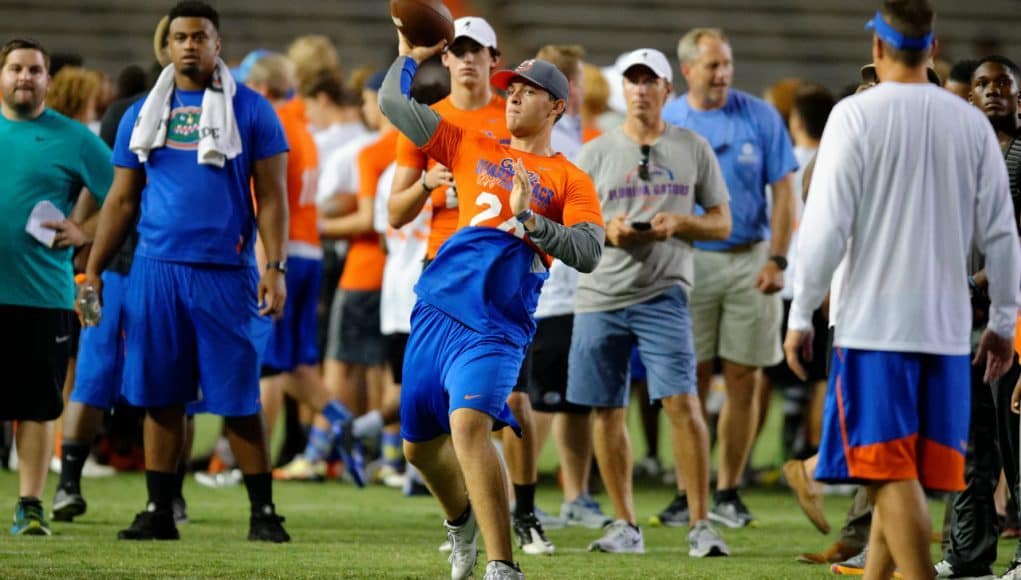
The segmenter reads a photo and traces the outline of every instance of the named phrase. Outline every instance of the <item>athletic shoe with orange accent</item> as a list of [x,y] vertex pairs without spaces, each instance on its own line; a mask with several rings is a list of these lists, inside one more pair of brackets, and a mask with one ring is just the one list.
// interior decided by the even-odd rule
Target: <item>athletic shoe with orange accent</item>
[[[836,563],[831,566],[831,571],[837,575],[844,575],[863,576],[868,547],[866,547],[862,552],[855,556],[842,562]],[[895,571],[892,578],[899,580],[904,578],[901,573]]]

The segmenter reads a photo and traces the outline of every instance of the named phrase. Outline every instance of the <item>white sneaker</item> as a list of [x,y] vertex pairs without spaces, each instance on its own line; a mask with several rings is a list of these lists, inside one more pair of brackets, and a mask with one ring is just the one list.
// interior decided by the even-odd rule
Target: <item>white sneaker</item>
[[116,470],[111,466],[99,464],[91,454],[86,460],[83,467],[82,477],[87,478],[103,478],[110,477],[116,474]]
[[959,578],[971,580],[996,580],[995,576],[991,574],[979,575],[968,575],[963,571],[959,572],[955,571],[954,567],[948,560],[942,560],[934,565],[937,579],[942,579]]
[[607,527],[604,536],[587,547],[589,551],[598,551],[610,553],[635,553],[640,554],[645,552],[643,535],[640,529],[632,526],[624,520],[617,520]]
[[214,474],[206,472],[196,472],[194,475],[196,482],[206,487],[213,488],[224,488],[238,486],[243,480],[243,473],[237,468],[231,470]]
[[578,526],[593,529],[600,529],[606,526],[612,522],[611,518],[607,517],[601,510],[598,504],[588,496],[583,495],[570,502],[562,503],[560,520],[561,518],[567,526]]
[[476,519],[473,512],[469,512],[468,520],[462,526],[453,526],[444,520],[448,536],[448,540],[452,546],[448,560],[451,565],[451,580],[462,580],[471,576],[477,560],[477,542],[479,531]]
[[548,513],[543,510],[538,506],[534,506],[534,514],[544,529],[561,529],[566,525],[566,521],[562,517]]
[[485,573],[484,580],[524,580],[525,576],[523,572],[502,562],[492,561],[487,564]]
[[711,524],[708,520],[701,520],[692,527],[688,535],[689,547],[689,556],[698,558],[716,556],[730,556],[730,550],[718,532]]

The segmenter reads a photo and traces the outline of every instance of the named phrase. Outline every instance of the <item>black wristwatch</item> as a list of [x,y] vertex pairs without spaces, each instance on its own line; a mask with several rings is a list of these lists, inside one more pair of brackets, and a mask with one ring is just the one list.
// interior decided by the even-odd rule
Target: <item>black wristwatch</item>
[[266,264],[267,270],[272,269],[276,270],[282,273],[286,274],[287,270],[287,266],[286,261],[271,261]]
[[421,178],[420,183],[423,189],[426,194],[430,194],[435,187],[429,187],[426,183],[426,179],[425,181],[426,176],[424,173]]
[[785,271],[788,266],[788,262],[785,256],[779,255],[773,255],[768,259],[775,263],[781,271]]

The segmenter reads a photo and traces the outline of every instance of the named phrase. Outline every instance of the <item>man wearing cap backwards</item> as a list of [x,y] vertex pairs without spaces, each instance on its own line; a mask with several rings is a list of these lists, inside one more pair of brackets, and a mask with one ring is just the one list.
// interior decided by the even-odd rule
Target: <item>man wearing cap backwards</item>
[[[695,356],[687,296],[693,281],[692,240],[725,240],[732,229],[727,189],[710,145],[693,132],[668,125],[660,114],[671,90],[672,72],[666,57],[655,49],[638,49],[622,60],[623,87],[627,108],[624,125],[585,145],[577,162],[595,181],[607,230],[607,247],[596,271],[579,276],[569,364],[567,397],[570,402],[595,408],[594,445],[600,472],[615,510],[615,521],[607,527],[604,536],[589,546],[590,551],[644,553],[642,531],[637,527],[632,498],[632,461],[627,421],[630,352],[635,343],[647,369],[649,396],[661,403],[670,421],[675,459],[688,477],[691,515],[690,556],[697,557],[729,555],[729,549],[708,521],[709,451],[708,434],[696,388]],[[706,210],[703,215],[694,215],[695,202]]]
[[[719,420],[719,466],[716,491],[710,518],[733,529],[750,525],[754,519],[737,493],[756,432],[755,385],[757,369],[778,364],[782,359],[779,330],[783,307],[779,294],[784,284],[783,272],[793,224],[793,172],[798,168],[792,145],[780,114],[761,99],[731,88],[734,64],[729,41],[721,29],[697,27],[684,35],[678,45],[679,66],[690,90],[664,107],[663,117],[667,122],[691,130],[707,139],[716,153],[731,199],[733,229],[726,240],[703,240],[694,243],[694,277],[698,281],[690,293],[699,391],[704,402],[712,380],[715,359],[721,358],[727,396]],[[660,516],[661,520],[685,521],[684,492]],[[772,213],[768,212],[767,195],[772,192]]]
[[551,257],[583,272],[592,272],[601,256],[604,234],[597,197],[591,179],[551,148],[552,126],[564,111],[569,89],[567,80],[550,62],[527,60],[514,71],[504,71],[491,77],[494,85],[508,90],[505,121],[512,137],[508,146],[475,131],[458,127],[434,111],[408,97],[418,64],[439,52],[445,43],[413,49],[400,34],[400,56],[391,66],[380,93],[380,107],[396,127],[427,154],[449,169],[456,182],[460,214],[457,231],[443,244],[415,287],[418,300],[412,315],[412,330],[406,353],[401,401],[402,426],[406,457],[418,469],[443,508],[451,546],[452,579],[470,576],[477,556],[476,541],[481,527],[489,560],[485,578],[524,578],[512,559],[510,525],[504,477],[489,431],[507,426],[521,432],[505,401],[517,381],[518,370],[535,329],[533,314]]
[[990,319],[977,348],[974,363],[983,365],[985,382],[1001,377],[1011,364],[1021,273],[1021,259],[1007,173],[998,142],[980,111],[926,80],[926,61],[932,50],[934,12],[927,0],[887,0],[866,27],[873,30],[872,56],[882,83],[835,106],[824,131],[800,232],[793,302],[784,347],[791,370],[804,377],[802,359],[811,357],[812,313],[822,302],[839,261],[846,264],[840,283],[833,355],[816,479],[826,482],[858,482],[867,485],[875,507],[864,576],[887,579],[896,566],[905,578],[933,578],[935,573],[929,551],[931,524],[923,489],[962,491],[970,409],[969,364],[971,314],[966,256],[972,244],[986,257]]
[[[442,63],[450,70],[451,94],[432,107],[438,114],[459,126],[479,131],[489,137],[508,144],[510,138],[504,117],[505,100],[493,92],[488,78],[500,63],[496,34],[486,20],[478,17],[464,17],[455,20],[455,39],[442,55]],[[439,247],[458,229],[459,217],[458,197],[453,173],[403,135],[398,139],[397,168],[388,207],[391,227],[401,227],[412,221],[428,201],[433,209],[426,255],[427,263],[436,257]],[[526,386],[523,382],[510,393],[508,403],[522,431],[520,439],[507,429],[503,439],[506,462],[515,497],[514,526],[519,545],[529,554],[552,554],[553,548],[534,512],[534,498],[537,479],[535,433],[535,421]]]

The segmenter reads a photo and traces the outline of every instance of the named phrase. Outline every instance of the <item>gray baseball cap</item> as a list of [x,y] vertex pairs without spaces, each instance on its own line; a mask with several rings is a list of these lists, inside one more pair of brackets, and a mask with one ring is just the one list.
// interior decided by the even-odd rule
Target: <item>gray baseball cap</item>
[[518,79],[522,79],[547,91],[557,100],[567,100],[569,93],[569,82],[559,69],[548,61],[537,59],[530,59],[523,62],[513,70],[502,70],[493,74],[490,79],[493,86],[505,91],[511,83]]

